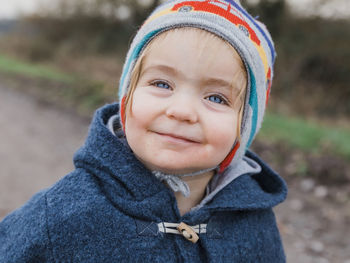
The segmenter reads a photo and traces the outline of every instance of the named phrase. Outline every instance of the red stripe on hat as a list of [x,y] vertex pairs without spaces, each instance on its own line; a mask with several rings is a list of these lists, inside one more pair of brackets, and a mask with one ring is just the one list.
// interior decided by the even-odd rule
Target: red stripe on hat
[[269,68],[267,76],[267,84],[266,99],[265,107],[267,106],[269,99],[269,97],[271,89],[272,82],[271,77],[271,68]]
[[240,146],[240,143],[238,142],[236,142],[234,148],[232,150],[223,161],[220,165],[220,167],[219,172],[222,173],[229,165],[234,157],[236,153],[236,152]]
[[121,120],[123,128],[124,133],[125,131],[125,106],[126,96],[124,96],[121,101],[120,110]]
[[[172,11],[180,10],[185,7],[193,8],[194,11],[200,11],[212,13],[220,16],[228,20],[237,26],[242,26],[249,32],[249,36],[253,42],[260,46],[260,41],[255,32],[249,25],[248,23],[241,18],[235,15],[231,11],[231,9],[236,10],[233,6],[225,1],[215,0],[210,1],[208,0],[204,2],[198,1],[187,1],[174,5]],[[222,5],[227,5],[226,9],[223,8],[213,3],[218,3]],[[191,9],[187,11],[192,11]],[[238,10],[237,11],[239,14]]]

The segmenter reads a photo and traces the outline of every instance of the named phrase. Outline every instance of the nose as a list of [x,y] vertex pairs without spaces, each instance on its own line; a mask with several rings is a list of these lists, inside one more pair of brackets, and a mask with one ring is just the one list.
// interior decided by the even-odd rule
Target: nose
[[196,109],[196,104],[195,100],[191,94],[190,94],[178,93],[180,94],[175,94],[170,98],[170,102],[166,110],[166,116],[169,118],[190,123],[194,123],[198,121],[198,113]]

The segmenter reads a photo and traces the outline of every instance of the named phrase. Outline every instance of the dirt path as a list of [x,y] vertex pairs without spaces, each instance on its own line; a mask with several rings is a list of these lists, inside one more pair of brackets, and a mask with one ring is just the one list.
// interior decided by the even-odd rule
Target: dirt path
[[15,208],[19,207],[35,193],[39,190],[49,186],[73,169],[72,158],[73,154],[83,142],[87,132],[88,121],[82,119],[71,113],[58,109],[39,101],[33,97],[20,93],[12,89],[8,89],[0,83],[0,193],[0,218]]
[[[47,187],[72,170],[72,157],[74,153],[83,142],[87,132],[89,121],[81,118],[72,113],[48,105],[30,96],[5,87],[0,85],[0,215],[0,219],[8,213],[21,205],[39,190]],[[276,208],[276,213],[283,239],[288,261],[294,263],[350,263],[350,219],[349,192],[348,187],[331,187],[320,185],[309,178],[289,179],[289,195],[286,202]]]
[[286,202],[277,207],[276,212],[280,230],[283,238],[288,260],[288,262],[305,263],[350,263],[350,205],[348,199],[349,190],[341,189],[337,189],[337,187],[328,187],[321,185],[309,178],[305,179],[297,179],[289,183],[289,194]]

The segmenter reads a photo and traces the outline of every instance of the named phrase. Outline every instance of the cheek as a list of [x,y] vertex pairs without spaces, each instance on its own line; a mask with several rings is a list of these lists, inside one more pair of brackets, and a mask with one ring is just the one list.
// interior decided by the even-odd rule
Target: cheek
[[143,116],[138,114],[134,110],[131,114],[130,112],[126,114],[125,131],[126,138],[130,145],[134,145],[141,141],[143,137],[144,132],[147,130],[147,122]]
[[132,103],[130,109],[126,111],[126,116],[125,133],[128,141],[135,140],[139,142],[145,138],[144,136],[147,131],[151,127],[154,120],[159,114],[159,107],[155,107],[160,104],[154,100],[141,86],[135,89],[132,99]]
[[159,107],[159,102],[155,100],[153,96],[151,96],[148,91],[147,93],[147,88],[139,87],[137,87],[133,95],[132,106],[131,104],[131,109],[133,117],[137,119],[138,121],[145,122],[153,116]]
[[147,120],[147,116],[151,116],[149,112],[150,108],[148,107],[147,100],[144,96],[140,95],[138,91],[136,89],[133,95],[132,100],[130,107],[126,107],[130,109],[126,111],[126,128],[131,128],[142,127]]
[[220,153],[220,156],[226,157],[226,156],[231,150],[233,146],[237,136],[237,120],[238,119],[230,117],[232,118],[224,118],[215,122],[213,122],[211,129],[210,127],[210,132],[209,137],[211,140],[212,145],[214,146],[218,153]]

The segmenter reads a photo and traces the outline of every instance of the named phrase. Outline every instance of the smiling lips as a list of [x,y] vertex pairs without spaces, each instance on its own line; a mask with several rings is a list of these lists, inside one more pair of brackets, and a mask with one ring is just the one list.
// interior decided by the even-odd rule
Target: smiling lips
[[194,138],[193,138],[186,136],[179,135],[171,133],[153,132],[156,134],[163,137],[164,138],[170,141],[179,143],[177,142],[184,143],[182,142],[189,143],[200,143],[200,141]]

